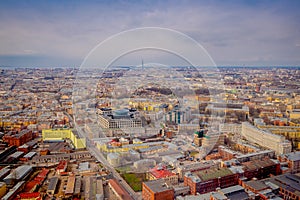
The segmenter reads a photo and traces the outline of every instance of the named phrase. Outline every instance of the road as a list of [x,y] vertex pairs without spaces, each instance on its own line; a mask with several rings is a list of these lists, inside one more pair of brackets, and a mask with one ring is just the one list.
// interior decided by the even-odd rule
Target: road
[[137,200],[140,199],[141,199],[136,193],[127,183],[120,175],[108,162],[102,154],[97,148],[93,146],[89,146],[88,149],[95,158],[102,163],[107,170],[111,172],[114,178],[119,181],[120,185],[129,193],[132,198]]
[[[114,168],[114,167],[111,166],[103,155],[95,146],[90,140],[90,139],[86,137],[86,142],[87,150],[100,162],[101,162],[106,169],[111,172],[114,178],[119,181],[119,183],[130,195],[134,200],[140,200],[141,198],[127,183]],[[77,125],[70,115],[67,116],[70,118],[70,122],[72,121],[77,129],[78,132],[80,136],[84,136],[87,134],[83,132],[81,127]]]

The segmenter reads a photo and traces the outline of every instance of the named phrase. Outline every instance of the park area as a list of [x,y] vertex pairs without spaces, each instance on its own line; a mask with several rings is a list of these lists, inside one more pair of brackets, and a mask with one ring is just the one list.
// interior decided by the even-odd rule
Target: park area
[[125,173],[123,174],[122,175],[122,176],[124,179],[130,186],[135,192],[141,191],[142,189],[142,182],[145,181],[146,181],[146,174],[144,173]]

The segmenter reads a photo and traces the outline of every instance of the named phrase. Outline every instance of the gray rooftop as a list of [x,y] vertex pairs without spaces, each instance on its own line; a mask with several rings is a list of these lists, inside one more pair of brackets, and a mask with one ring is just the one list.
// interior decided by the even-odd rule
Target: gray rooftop
[[153,192],[161,192],[166,191],[170,189],[172,189],[166,185],[164,180],[160,179],[156,180],[155,180],[144,182],[144,184],[150,188]]

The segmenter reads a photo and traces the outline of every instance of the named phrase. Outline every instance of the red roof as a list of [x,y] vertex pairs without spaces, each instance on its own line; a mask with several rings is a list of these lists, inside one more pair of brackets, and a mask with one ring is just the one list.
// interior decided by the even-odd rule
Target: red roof
[[24,188],[25,193],[26,192],[29,192],[39,184],[40,184],[40,182],[33,180],[34,181],[27,182]]
[[65,169],[66,164],[67,166],[67,161],[63,160],[62,162],[61,160],[56,169],[57,170],[61,170]]
[[172,172],[167,169],[166,166],[158,165],[157,166],[151,169],[150,168],[150,172],[155,178],[160,179],[158,178],[163,178],[171,176],[173,176],[176,174]]
[[23,193],[19,194],[19,196],[21,199],[25,199],[36,198],[40,197],[41,194],[38,192],[35,192],[31,193]]
[[49,171],[49,169],[44,169],[36,176],[39,177],[44,177],[42,178],[46,177]]

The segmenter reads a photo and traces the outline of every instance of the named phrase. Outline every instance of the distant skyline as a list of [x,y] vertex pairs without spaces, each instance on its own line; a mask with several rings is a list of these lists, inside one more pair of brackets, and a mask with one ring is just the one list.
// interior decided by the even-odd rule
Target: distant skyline
[[[199,42],[208,52],[218,66],[239,66],[243,65],[250,66],[300,66],[300,1],[271,1],[255,1],[240,1],[236,0],[222,1],[115,1],[60,1],[56,0],[48,1],[7,1],[0,1],[0,66],[41,67],[72,67],[79,66],[90,51],[98,44],[114,34],[131,29],[145,27],[159,27],[171,29],[184,33]],[[123,58],[122,62],[126,65],[141,64],[140,53],[136,60]],[[159,58],[156,62],[160,62]]]

